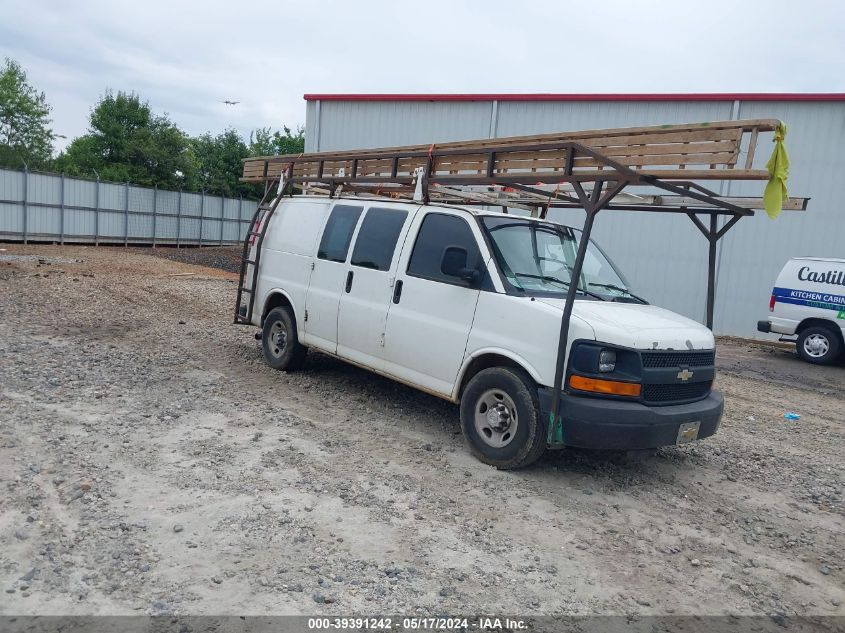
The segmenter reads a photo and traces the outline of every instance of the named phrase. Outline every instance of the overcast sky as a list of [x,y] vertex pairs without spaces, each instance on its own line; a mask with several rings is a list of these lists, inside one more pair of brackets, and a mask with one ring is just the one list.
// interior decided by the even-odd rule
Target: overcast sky
[[[192,135],[234,127],[246,135],[255,127],[305,124],[304,93],[395,92],[845,92],[845,4],[833,1],[668,1],[532,2],[527,0],[323,2],[207,0],[203,3],[174,0],[55,2],[0,0],[0,55],[18,60],[53,107],[54,131],[72,138],[86,131],[89,110],[106,89],[134,91]],[[234,107],[220,103],[226,99],[242,102]]]

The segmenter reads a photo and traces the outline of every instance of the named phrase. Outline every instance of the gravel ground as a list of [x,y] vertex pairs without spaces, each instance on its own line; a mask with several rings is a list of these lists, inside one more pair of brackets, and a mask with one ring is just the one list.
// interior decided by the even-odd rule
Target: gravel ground
[[238,246],[210,247],[180,247],[160,246],[156,248],[131,248],[129,252],[151,255],[173,261],[215,268],[236,273],[240,270],[242,248]]
[[[808,367],[782,349],[736,341],[720,342],[718,386],[727,394],[727,409],[721,431],[711,439],[641,457],[568,450],[548,454],[535,467],[519,472],[499,472],[471,459],[463,445],[455,406],[318,354],[311,354],[303,372],[287,375],[265,367],[251,329],[231,326],[234,275],[122,249],[9,245],[0,256],[0,486],[0,614],[294,614],[311,613],[728,614],[845,615],[843,440],[845,367]],[[785,410],[801,413],[800,421],[784,420]]]

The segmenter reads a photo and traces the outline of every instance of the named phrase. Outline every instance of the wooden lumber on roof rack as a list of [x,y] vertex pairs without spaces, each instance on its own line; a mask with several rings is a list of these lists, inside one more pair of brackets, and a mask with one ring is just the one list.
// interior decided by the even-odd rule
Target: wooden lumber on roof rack
[[[545,197],[538,194],[506,195],[501,191],[460,191],[446,187],[433,186],[431,190],[431,199],[443,204],[466,205],[506,206],[510,208],[519,208],[531,210],[538,205],[543,206],[580,208],[580,203],[551,202],[548,193]],[[644,195],[628,194],[623,192],[614,197],[608,208],[671,208],[675,209],[686,208],[694,210],[702,207],[701,202],[693,198],[677,195]],[[714,196],[713,201],[723,202],[754,210],[764,210],[762,198],[731,196]],[[805,211],[809,198],[791,197],[783,200],[782,211]]]
[[[747,120],[598,130],[499,138],[438,144],[251,158],[244,160],[243,181],[260,182],[277,179],[290,163],[294,162],[293,177],[298,182],[319,182],[336,179],[408,184],[417,167],[425,167],[431,157],[430,181],[447,183],[457,176],[479,176],[478,181],[493,179],[504,184],[508,182],[559,182],[569,180],[589,181],[608,176],[608,160],[645,176],[668,180],[768,180],[767,170],[751,168],[760,132],[772,132],[780,122],[774,119]],[[579,153],[572,159],[571,170],[573,178],[560,178],[567,169],[571,150],[560,146],[568,142],[594,150],[600,158]]]
[[[552,207],[585,207],[594,197],[603,207],[624,210],[641,210],[747,215],[762,207],[762,198],[726,198],[699,181],[769,180],[768,170],[753,168],[760,133],[775,131],[781,122],[773,119],[746,120],[573,132],[455,142],[439,144],[260,157],[245,159],[242,181],[265,183],[265,197],[284,179],[284,191],[292,193],[294,188],[317,195],[373,196],[461,205],[480,204],[529,209],[541,215]],[[783,209],[805,210],[807,198],[791,198],[783,203]],[[665,194],[652,195],[658,189]]]

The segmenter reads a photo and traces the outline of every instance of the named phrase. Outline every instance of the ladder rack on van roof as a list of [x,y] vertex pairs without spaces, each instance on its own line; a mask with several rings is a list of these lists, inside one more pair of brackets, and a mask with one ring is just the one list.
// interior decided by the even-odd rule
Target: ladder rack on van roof
[[[494,205],[531,210],[535,215],[544,216],[550,207],[582,207],[575,182],[590,190],[598,183],[620,182],[630,191],[603,206],[611,209],[681,211],[697,208],[704,212],[740,213],[763,207],[761,198],[733,198],[722,196],[694,181],[767,180],[770,172],[753,166],[760,133],[775,131],[779,121],[770,119],[598,130],[501,138],[388,148],[284,155],[244,159],[242,180],[272,186],[283,174],[292,185],[308,193],[335,195],[342,186],[343,195],[373,195],[402,199],[413,199],[421,179],[423,201],[465,205]],[[784,202],[784,210],[804,210],[807,200],[792,197]],[[631,187],[649,187],[663,190],[658,192],[630,194]]]
[[[251,323],[262,242],[269,220],[283,196],[297,188],[306,193],[387,198],[441,204],[498,206],[528,210],[532,216],[545,218],[550,208],[579,208],[587,212],[581,239],[570,278],[579,279],[595,216],[602,210],[667,212],[686,214],[709,242],[706,323],[712,330],[715,295],[716,244],[743,217],[763,208],[762,198],[725,196],[699,182],[768,181],[771,173],[753,164],[761,133],[775,132],[782,123],[774,119],[756,119],[583,131],[408,146],[244,158],[242,181],[264,184],[264,194],[246,238],[234,322]],[[548,440],[553,444],[560,429],[559,404],[570,319],[577,289],[570,284],[562,317]],[[784,210],[805,210],[808,198],[787,198],[781,203]],[[243,284],[248,264],[254,265],[251,289]],[[241,293],[251,294],[245,314],[241,312]],[[249,247],[257,236],[255,261],[248,261]],[[730,216],[720,226],[718,216]]]

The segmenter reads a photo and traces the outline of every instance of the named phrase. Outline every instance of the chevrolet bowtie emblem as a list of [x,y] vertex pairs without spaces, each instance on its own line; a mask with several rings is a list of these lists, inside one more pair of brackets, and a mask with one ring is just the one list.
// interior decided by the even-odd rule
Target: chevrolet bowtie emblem
[[685,368],[676,375],[678,379],[685,382],[692,378],[695,373]]

